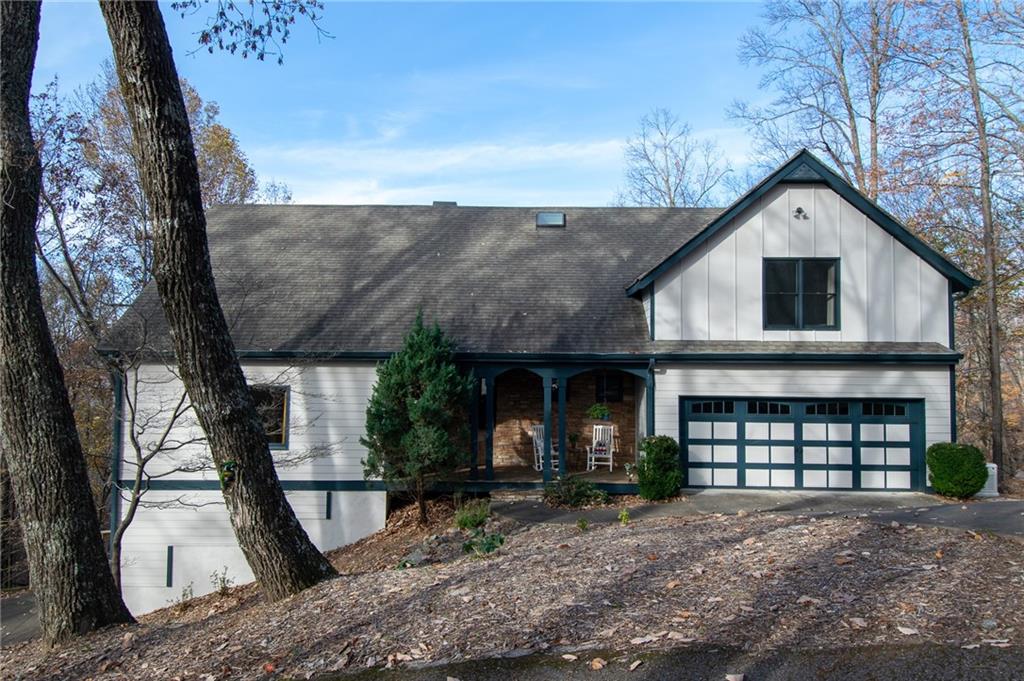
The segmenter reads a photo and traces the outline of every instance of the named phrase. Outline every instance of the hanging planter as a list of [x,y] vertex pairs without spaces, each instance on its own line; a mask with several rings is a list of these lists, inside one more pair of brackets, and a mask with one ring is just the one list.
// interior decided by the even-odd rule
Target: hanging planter
[[611,417],[611,414],[608,406],[602,403],[595,403],[586,412],[588,417],[595,420],[609,421]]

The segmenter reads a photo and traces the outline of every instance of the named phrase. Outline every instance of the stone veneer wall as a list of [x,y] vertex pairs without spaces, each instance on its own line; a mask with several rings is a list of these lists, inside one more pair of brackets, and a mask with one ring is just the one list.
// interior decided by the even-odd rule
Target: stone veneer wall
[[[496,380],[496,397],[494,447],[494,466],[533,466],[533,447],[530,426],[543,423],[543,383],[540,376],[520,368],[501,375]],[[587,372],[570,378],[567,405],[567,434],[577,432],[580,436],[575,452],[571,451],[567,462],[568,470],[574,472],[584,470],[586,461],[586,446],[592,443],[592,427],[596,422],[586,417],[586,411],[595,401],[595,372]],[[622,463],[635,461],[636,421],[636,377],[623,371],[623,402],[608,404],[612,417],[608,423],[615,427],[617,454],[614,462],[615,468],[621,468]],[[552,396],[552,441],[557,443],[558,423],[557,393]]]

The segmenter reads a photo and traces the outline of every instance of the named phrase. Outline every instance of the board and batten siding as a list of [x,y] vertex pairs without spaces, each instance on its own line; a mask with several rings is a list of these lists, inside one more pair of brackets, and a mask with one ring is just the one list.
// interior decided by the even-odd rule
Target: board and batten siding
[[[733,222],[655,280],[655,338],[665,340],[852,341],[938,342],[947,345],[949,280],[828,187],[778,185],[738,216]],[[773,257],[819,257],[840,259],[840,328],[836,330],[767,330],[763,329],[762,290],[762,260]],[[803,208],[806,219],[793,216],[797,207]]]
[[673,365],[659,364],[656,371],[655,422],[657,433],[679,439],[679,397],[791,398],[856,399],[925,399],[925,444],[950,441],[950,406],[949,369],[945,366],[871,366],[862,364],[840,365],[802,365],[760,364],[729,367],[699,364]]
[[[238,585],[253,578],[235,539],[219,489],[186,489],[190,483],[215,483],[218,479],[193,413],[189,410],[172,425],[167,443],[187,443],[172,452],[161,452],[146,467],[146,472],[164,481],[177,481],[184,490],[149,490],[123,540],[122,576],[126,603],[133,613],[139,614],[165,606],[188,590],[197,597],[216,588],[210,574],[223,571]],[[296,481],[362,481],[366,450],[358,441],[365,431],[365,412],[376,377],[375,363],[296,363],[244,362],[242,368],[250,384],[288,385],[288,447],[272,450],[280,479],[286,484]],[[386,512],[386,493],[382,491],[286,490],[287,499],[312,540],[320,550],[329,550],[355,541],[384,527]],[[122,415],[122,479],[131,479],[135,473],[130,402],[135,406],[135,436],[145,452],[160,437],[184,391],[181,381],[163,364],[145,364],[126,378],[129,394]],[[200,462],[207,462],[200,470],[179,470]]]

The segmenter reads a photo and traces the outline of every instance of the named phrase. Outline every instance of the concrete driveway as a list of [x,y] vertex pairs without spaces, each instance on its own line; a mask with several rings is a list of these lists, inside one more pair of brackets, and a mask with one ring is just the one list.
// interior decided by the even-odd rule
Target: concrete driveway
[[28,589],[0,597],[0,647],[22,642],[33,638],[39,635],[38,612],[33,594]]
[[949,504],[911,509],[886,510],[871,514],[871,519],[881,522],[895,522],[949,527],[980,532],[989,532],[1009,536],[1024,537],[1024,501],[1006,500],[992,500],[965,504]]
[[[879,510],[894,511],[915,509],[944,503],[935,496],[916,492],[900,493],[787,491],[702,489],[698,490],[684,490],[681,498],[673,502],[648,504],[628,509],[632,519],[667,517],[681,517],[720,513],[733,514],[740,512],[786,512],[806,514],[842,514],[863,513]],[[492,509],[495,513],[526,522],[576,523],[580,516],[585,516],[590,523],[616,522],[620,508],[613,503],[609,506],[584,510],[568,509],[552,509],[538,499],[525,499],[518,501],[492,501]]]
[[[937,496],[915,492],[895,493],[734,490],[685,490],[682,498],[673,502],[649,504],[628,509],[631,520],[667,517],[684,517],[720,513],[725,514],[767,512],[796,514],[814,516],[843,515],[861,515],[878,522],[914,523],[993,533],[1014,537],[1024,537],[1024,501],[998,499],[973,501],[965,504],[944,500]],[[523,499],[516,501],[492,501],[491,508],[496,514],[527,523],[547,523],[574,524],[583,516],[591,524],[617,523],[621,507],[612,504],[606,507],[586,509],[554,509],[537,499]]]

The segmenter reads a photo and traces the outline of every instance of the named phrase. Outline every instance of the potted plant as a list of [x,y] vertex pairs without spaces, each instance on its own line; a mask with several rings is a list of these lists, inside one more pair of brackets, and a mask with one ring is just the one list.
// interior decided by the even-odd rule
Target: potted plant
[[610,411],[607,405],[600,403],[594,403],[587,411],[587,416],[592,419],[596,420],[609,421],[611,417]]
[[576,452],[581,436],[580,432],[572,432],[567,435],[570,452]]

